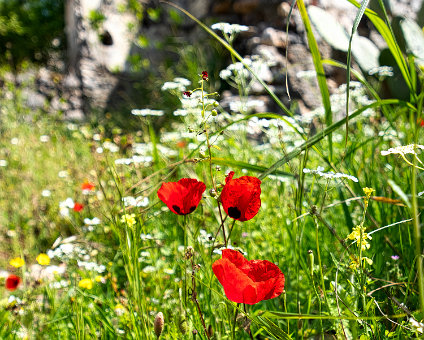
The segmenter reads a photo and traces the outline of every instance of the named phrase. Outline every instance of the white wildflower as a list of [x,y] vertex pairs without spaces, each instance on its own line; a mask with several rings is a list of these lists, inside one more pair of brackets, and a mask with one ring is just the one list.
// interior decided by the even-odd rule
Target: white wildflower
[[331,171],[326,173],[324,171],[323,173],[324,169],[325,168],[318,166],[316,170],[313,170],[305,168],[303,169],[303,173],[308,174],[312,174],[317,175],[326,179],[332,179],[345,178],[351,180],[355,182],[359,182],[357,178],[351,175],[340,173],[335,173]]
[[102,222],[101,221],[99,218],[95,217],[92,219],[86,218],[84,219],[84,223],[87,225],[98,225]]
[[144,109],[134,109],[130,112],[134,115],[139,116],[162,116],[164,115],[164,111],[162,110]]
[[230,34],[230,35],[239,33],[243,31],[248,31],[250,27],[243,25],[236,24],[232,24],[221,22],[220,23],[216,23],[211,26],[211,29],[215,30],[219,30],[226,34]]
[[400,154],[398,155],[412,154],[416,155],[415,149],[417,149],[424,150],[424,146],[422,145],[409,144],[409,145],[404,146],[400,146],[386,150],[381,151],[381,155],[384,156],[386,156],[390,154]]
[[46,135],[41,135],[40,138],[40,142],[46,143],[50,140],[50,136]]
[[389,77],[393,76],[393,67],[389,66],[378,66],[380,67],[376,67],[369,70],[368,73],[370,75],[378,74],[379,77]]
[[1,159],[0,162],[0,167],[6,167],[8,164],[7,160],[5,160]]
[[47,189],[46,189],[42,191],[41,195],[44,197],[50,197],[51,195],[51,191]]

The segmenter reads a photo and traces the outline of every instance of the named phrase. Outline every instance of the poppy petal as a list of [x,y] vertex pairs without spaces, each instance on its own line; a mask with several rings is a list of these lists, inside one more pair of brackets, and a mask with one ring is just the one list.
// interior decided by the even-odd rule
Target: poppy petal
[[243,176],[237,179],[233,179],[234,172],[230,172],[226,179],[226,183],[221,193],[221,200],[224,210],[231,218],[242,221],[246,221],[252,219],[259,211],[261,204],[260,196],[261,192],[261,187],[260,189],[261,182],[258,178],[251,176]]
[[222,251],[222,259],[216,261],[212,266],[213,271],[221,284],[228,299],[237,303],[255,304],[261,301],[271,299],[280,295],[284,289],[284,275],[276,265],[266,260],[255,260],[249,261],[239,252],[234,250],[226,249]]
[[18,286],[21,280],[20,277],[17,276],[12,274],[7,277],[5,283],[5,288],[10,291],[14,291]]
[[172,212],[179,215],[185,215],[194,211],[200,202],[203,193],[206,189],[206,185],[202,182],[196,180],[196,179],[184,178],[176,182],[163,183],[157,193],[159,198],[165,203]]

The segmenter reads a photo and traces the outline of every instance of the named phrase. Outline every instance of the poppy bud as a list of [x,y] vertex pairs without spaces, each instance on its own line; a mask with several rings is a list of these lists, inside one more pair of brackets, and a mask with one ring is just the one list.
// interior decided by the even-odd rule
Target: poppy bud
[[182,334],[186,334],[187,333],[189,329],[187,321],[185,317],[186,316],[180,316],[179,321],[179,329]]
[[159,312],[156,316],[154,322],[154,331],[158,339],[159,339],[164,327],[164,317],[162,312]]
[[188,246],[185,251],[184,258],[184,259],[188,260],[189,259],[194,255],[194,251],[193,247],[189,246]]
[[217,194],[216,190],[214,189],[210,189],[209,193],[211,196],[212,197],[216,198]]
[[218,113],[217,110],[212,110],[211,112],[212,116],[217,116]]
[[308,250],[308,265],[311,277],[312,275],[313,277],[314,269],[314,255],[312,250]]

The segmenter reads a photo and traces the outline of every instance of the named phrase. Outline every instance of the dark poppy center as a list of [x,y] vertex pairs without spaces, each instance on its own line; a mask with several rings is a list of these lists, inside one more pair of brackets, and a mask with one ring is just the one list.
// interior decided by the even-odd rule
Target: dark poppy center
[[189,213],[193,212],[196,208],[196,206],[192,206],[191,208],[190,206]]
[[229,207],[228,210],[228,215],[232,218],[237,219],[241,217],[241,213],[239,209],[236,207]]
[[181,210],[177,205],[173,205],[172,207],[175,211],[177,214],[181,214]]

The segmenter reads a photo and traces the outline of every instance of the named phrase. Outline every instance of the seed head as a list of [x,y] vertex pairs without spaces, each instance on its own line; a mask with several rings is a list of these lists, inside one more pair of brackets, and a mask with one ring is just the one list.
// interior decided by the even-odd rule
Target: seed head
[[158,339],[159,339],[164,327],[164,317],[162,312],[159,312],[156,316],[154,322],[154,331]]

